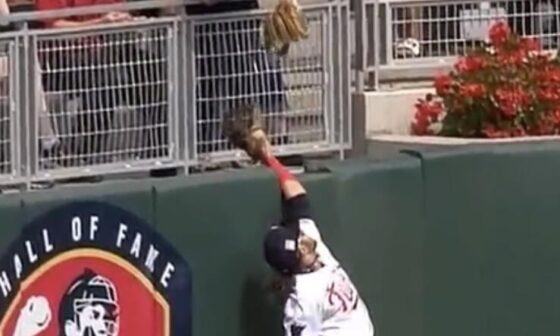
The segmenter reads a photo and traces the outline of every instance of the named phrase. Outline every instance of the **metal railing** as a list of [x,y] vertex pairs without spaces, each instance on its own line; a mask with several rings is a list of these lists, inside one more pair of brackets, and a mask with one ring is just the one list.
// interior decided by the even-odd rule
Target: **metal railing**
[[181,9],[188,1],[168,1],[164,4],[175,11],[170,16],[79,28],[50,29],[30,29],[28,22],[120,10],[134,10],[162,7],[160,1],[143,1],[124,4],[16,14],[0,19],[20,24],[21,29],[0,35],[0,184],[28,184],[32,182],[95,175],[115,174],[171,167],[190,167],[213,162],[238,160],[242,154],[227,143],[221,132],[221,115],[243,103],[257,104],[261,109],[265,126],[271,135],[274,151],[280,154],[302,154],[329,151],[342,153],[350,147],[350,54],[348,46],[349,7],[346,2],[333,2],[303,7],[310,24],[310,38],[292,46],[288,56],[282,58],[265,51],[261,35],[261,20],[268,10],[254,10],[222,14],[186,16]]
[[[276,152],[282,154],[300,154],[330,151],[342,153],[350,147],[351,79],[357,92],[379,88],[383,83],[400,81],[411,82],[430,78],[439,71],[448,69],[457,56],[463,54],[486,39],[489,26],[497,20],[505,20],[515,32],[538,38],[546,49],[555,50],[560,46],[560,0],[532,1],[527,0],[495,1],[469,0],[354,0],[351,12],[349,0],[328,1],[303,7],[310,25],[311,38],[292,46],[289,55],[281,58],[264,50],[261,34],[261,20],[268,10],[252,10],[210,15],[184,15],[184,5],[197,3],[192,0],[145,1],[48,11],[19,13],[0,17],[0,24],[15,23],[21,29],[0,34],[0,184],[23,184],[39,180],[143,171],[167,167],[190,167],[208,163],[237,160],[241,153],[230,146],[222,135],[221,118],[223,113],[243,103],[253,103],[259,106]],[[29,23],[57,18],[120,11],[165,8],[172,15],[123,23],[64,29],[31,29]],[[352,62],[355,71],[353,79],[349,68]]]
[[16,58],[13,41],[2,41],[0,44],[0,183],[10,183],[17,182],[19,175],[18,167],[19,157],[17,149],[18,139],[17,130],[19,123],[15,113],[14,98],[16,83],[16,77],[13,64]]
[[[86,32],[82,30],[49,30],[33,32],[29,49],[38,54],[44,90],[35,92],[34,102],[40,104],[43,98],[47,104],[36,106],[35,121],[40,154],[34,164],[34,171],[40,176],[45,176],[81,173],[85,169],[91,170],[95,167],[97,173],[128,169],[132,165],[139,167],[160,162],[171,164],[180,164],[176,155],[176,111],[171,93],[173,73],[176,69],[174,51],[177,41],[175,30],[176,22],[171,19],[159,19],[152,22],[134,24],[127,27],[90,29]],[[54,152],[41,144],[55,136],[60,144]],[[41,130],[41,124],[50,122],[53,131],[47,133]]]
[[546,50],[556,50],[560,44],[560,0],[533,1],[525,0],[492,1],[472,0],[444,1],[434,0],[358,0],[355,7],[356,51],[356,67],[357,77],[361,78],[357,83],[359,91],[366,87],[377,89],[381,83],[389,81],[407,81],[430,78],[438,71],[448,69],[457,56],[465,53],[486,39],[488,28],[496,21],[506,21],[513,31],[525,36],[537,37]]
[[191,134],[195,134],[192,158],[219,160],[230,160],[238,155],[222,136],[221,113],[245,103],[256,103],[262,112],[263,122],[270,135],[272,144],[283,154],[299,153],[307,147],[311,150],[336,150],[339,143],[334,137],[337,127],[335,102],[344,92],[335,92],[333,57],[333,20],[335,14],[330,6],[316,6],[305,10],[311,33],[310,39],[292,45],[289,55],[281,58],[262,49],[260,23],[263,17],[263,12],[248,13],[241,18],[236,13],[212,18],[199,17],[187,22],[193,48],[190,52],[190,59],[194,60],[194,81],[197,85],[192,87],[193,105],[190,110],[196,111],[196,124]]
[[[408,82],[429,79],[439,71],[448,69],[456,57],[481,44],[487,37],[487,30],[494,21],[505,20],[516,33],[538,38],[547,50],[556,50],[560,44],[560,0],[534,1],[523,0],[499,1],[465,0],[354,0],[351,12],[349,1],[328,1],[303,7],[310,25],[311,38],[292,46],[287,57],[279,57],[263,49],[260,23],[269,10],[252,10],[210,15],[185,15],[183,9],[191,0],[154,0],[52,11],[20,13],[0,18],[0,23],[19,23],[21,30],[0,34],[0,184],[15,184],[38,180],[150,170],[165,167],[190,167],[207,163],[237,160],[242,154],[230,146],[222,135],[221,118],[223,113],[243,103],[253,103],[259,106],[276,152],[282,154],[298,154],[332,151],[341,153],[350,147],[351,80],[359,92],[380,88],[383,83]],[[121,10],[138,10],[164,7],[173,11],[171,16],[81,28],[53,29],[30,29],[28,22]],[[351,78],[350,63],[356,71]]]

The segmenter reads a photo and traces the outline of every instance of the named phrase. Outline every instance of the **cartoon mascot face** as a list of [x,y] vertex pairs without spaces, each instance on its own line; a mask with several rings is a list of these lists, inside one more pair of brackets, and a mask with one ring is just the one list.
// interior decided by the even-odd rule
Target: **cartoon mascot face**
[[119,324],[119,308],[116,289],[112,282],[88,269],[86,269],[83,274],[73,281],[69,287],[62,300],[59,309],[59,328],[61,336],[117,336]]

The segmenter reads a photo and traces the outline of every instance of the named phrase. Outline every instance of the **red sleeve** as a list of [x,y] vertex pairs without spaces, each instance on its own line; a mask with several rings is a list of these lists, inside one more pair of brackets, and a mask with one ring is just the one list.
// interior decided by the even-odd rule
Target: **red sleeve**
[[[42,10],[53,10],[65,8],[70,7],[69,1],[67,0],[36,0],[36,1],[35,5],[37,10],[41,11]],[[47,19],[43,20],[43,24],[47,27],[52,27],[55,21],[59,20],[55,18],[56,19]]]

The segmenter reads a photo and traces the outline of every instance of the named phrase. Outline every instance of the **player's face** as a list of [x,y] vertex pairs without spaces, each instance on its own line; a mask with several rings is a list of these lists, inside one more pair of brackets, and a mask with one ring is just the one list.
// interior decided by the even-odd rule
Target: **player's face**
[[108,308],[100,304],[94,304],[86,307],[83,310],[79,315],[79,325],[84,333],[87,328],[96,336],[114,336],[118,334],[117,327],[118,323],[116,315]]
[[299,237],[298,242],[298,254],[300,262],[300,266],[303,268],[309,268],[314,264],[317,259],[316,250],[317,242],[313,239],[302,233]]

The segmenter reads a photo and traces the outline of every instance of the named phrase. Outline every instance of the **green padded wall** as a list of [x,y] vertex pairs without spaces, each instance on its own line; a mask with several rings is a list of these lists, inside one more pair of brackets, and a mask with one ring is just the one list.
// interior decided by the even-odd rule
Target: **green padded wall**
[[85,200],[107,202],[125,209],[134,213],[146,220],[146,222],[153,225],[155,221],[154,201],[155,189],[151,181],[117,181],[98,186],[93,185],[77,186],[78,185],[64,187],[57,190],[34,192],[25,194],[21,200],[23,225],[29,222],[35,217],[55,207],[68,202]]
[[21,195],[17,194],[13,194],[9,195],[2,195],[0,198],[0,250],[3,250],[8,247],[17,236],[23,224],[23,218],[25,217]]
[[538,143],[534,144],[468,148],[462,151],[421,153],[424,178],[427,225],[425,233],[425,265],[424,290],[426,319],[424,335],[544,335],[557,332],[560,313],[560,294],[557,287],[560,282],[560,243],[560,224],[557,217],[560,210],[560,145],[556,143]]
[[422,199],[422,179],[419,159],[403,156],[397,159],[381,162],[363,160],[358,162],[335,165],[332,169],[337,180],[340,217],[343,234],[332,244],[344,265],[353,278],[363,297],[373,314],[377,335],[421,335],[423,320],[422,312],[423,246],[423,230],[425,226]]
[[[560,315],[560,243],[560,226],[557,219],[560,204],[560,143],[540,143],[487,146],[448,150],[425,150],[414,148],[389,159],[351,161],[326,165],[329,171],[301,176],[311,196],[314,213],[325,240],[350,274],[373,313],[378,336],[542,335],[555,333]],[[170,241],[192,266],[194,279],[194,336],[241,336],[282,335],[280,308],[265,288],[265,279],[269,272],[262,259],[261,240],[266,229],[280,214],[280,195],[274,176],[261,167],[247,170],[156,180],[126,181],[0,196],[0,248],[6,247],[27,221],[56,205],[73,200],[100,200],[120,206],[143,217]]]
[[[265,279],[268,271],[262,259],[261,241],[267,227],[279,218],[280,192],[272,175],[261,169],[231,173],[218,173],[198,178],[162,182],[157,188],[157,230],[167,236],[190,263],[194,276],[194,307],[195,335],[281,335],[281,312],[271,296],[265,290]],[[329,177],[323,174],[306,178],[306,184],[316,197],[314,204],[321,204],[318,208],[319,218],[327,225],[334,222],[331,212],[336,211],[336,205],[329,196],[335,193]]]
[[[24,222],[61,203],[76,200],[102,200],[125,208],[145,218],[172,243],[191,265],[194,277],[194,335],[281,335],[281,308],[264,287],[269,271],[262,259],[261,241],[267,227],[280,217],[280,192],[274,176],[263,168],[241,171],[137,182],[122,182],[93,186],[67,187],[54,191],[44,191],[4,197],[0,210],[14,219],[6,231],[5,245],[9,242]],[[302,179],[311,196],[314,215],[325,240],[353,277],[364,299],[375,312],[375,323],[379,334],[406,335],[420,328],[422,322],[420,281],[422,261],[422,235],[421,178],[419,160],[402,155],[397,159],[387,162],[362,161],[328,165],[332,173],[305,174]]]

